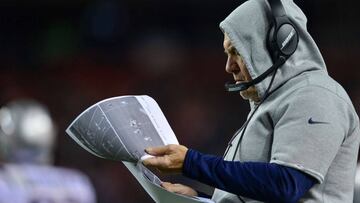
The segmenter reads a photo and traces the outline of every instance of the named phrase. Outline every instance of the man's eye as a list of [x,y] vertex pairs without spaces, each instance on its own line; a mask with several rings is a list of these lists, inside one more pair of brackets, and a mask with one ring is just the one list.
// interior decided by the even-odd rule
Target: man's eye
[[227,51],[224,51],[225,55],[230,56],[240,56],[240,55],[236,49],[231,49]]
[[235,49],[233,49],[229,51],[229,54],[234,55],[239,55],[238,51]]

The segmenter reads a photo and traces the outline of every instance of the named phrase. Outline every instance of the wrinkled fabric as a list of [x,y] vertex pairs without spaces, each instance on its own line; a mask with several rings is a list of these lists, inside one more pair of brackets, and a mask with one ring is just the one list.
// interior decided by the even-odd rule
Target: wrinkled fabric
[[[274,163],[294,168],[311,176],[318,181],[299,202],[352,202],[354,185],[355,170],[360,139],[359,120],[352,103],[345,90],[334,80],[328,75],[325,64],[319,50],[307,30],[306,26],[307,18],[292,0],[282,0],[286,12],[290,19],[296,27],[300,38],[297,50],[278,70],[271,88],[272,93],[260,106],[250,121],[242,138],[239,136],[244,132],[239,132],[233,142],[224,160],[231,160]],[[263,0],[251,0],[245,2],[231,13],[220,25],[221,30],[229,36],[230,40],[243,59],[252,78],[255,78],[267,70],[273,63],[266,47],[266,39],[270,24],[271,14],[269,5]],[[216,189],[212,199],[219,203],[241,202],[235,195]],[[262,99],[271,79],[271,75],[255,86]],[[258,202],[249,198],[243,197],[246,202]],[[258,104],[251,103],[251,113]],[[238,142],[240,142],[239,150],[235,151]]]
[[188,149],[184,163],[183,174],[190,178],[194,179],[220,189],[234,194],[247,196],[259,200],[276,203],[281,202],[296,202],[315,184],[316,180],[313,178],[298,170],[288,167],[272,163],[254,162],[225,161],[220,157],[203,154],[192,149]]

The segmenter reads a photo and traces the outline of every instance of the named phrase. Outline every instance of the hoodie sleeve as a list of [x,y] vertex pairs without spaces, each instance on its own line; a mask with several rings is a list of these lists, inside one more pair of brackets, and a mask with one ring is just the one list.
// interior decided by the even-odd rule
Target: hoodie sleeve
[[275,124],[271,158],[270,162],[295,168],[308,174],[317,179],[319,183],[322,183],[332,162],[335,158],[343,142],[346,138],[349,120],[347,115],[349,115],[346,102],[335,94],[322,87],[316,86],[307,86],[291,93],[278,107],[274,116],[275,120]]
[[226,161],[221,157],[203,154],[193,149],[189,149],[185,158],[183,170],[183,174],[188,177],[217,188],[234,194],[252,198],[256,200],[270,202],[296,202],[316,183],[315,179],[302,172],[292,168],[275,164],[256,162]]

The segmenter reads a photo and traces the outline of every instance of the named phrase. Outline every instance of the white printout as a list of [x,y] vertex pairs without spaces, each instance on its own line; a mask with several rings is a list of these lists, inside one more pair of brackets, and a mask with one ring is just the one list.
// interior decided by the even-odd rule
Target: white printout
[[121,96],[107,99],[99,102],[88,108],[73,121],[66,131],[77,143],[91,153],[102,158],[123,161],[137,162],[143,156],[147,154],[143,150],[148,147],[161,146],[169,144],[178,144],[176,137],[157,103],[150,96]]
[[169,192],[160,186],[161,180],[149,170],[144,167],[139,161],[148,156],[143,150],[148,147],[161,146],[169,144],[178,144],[178,141],[174,133],[160,108],[154,99],[148,96],[121,96],[103,100],[93,105],[80,114],[69,126],[66,131],[77,143],[89,152],[99,157],[112,160],[123,161],[124,164],[155,202],[166,203],[170,202],[175,203],[183,203],[212,202],[211,200],[202,198],[190,197]]
[[160,203],[216,203],[208,198],[195,197],[191,197],[170,192],[161,187],[160,184],[161,183],[160,179],[140,163],[137,164],[129,162],[123,162],[124,164],[138,181],[155,202]]

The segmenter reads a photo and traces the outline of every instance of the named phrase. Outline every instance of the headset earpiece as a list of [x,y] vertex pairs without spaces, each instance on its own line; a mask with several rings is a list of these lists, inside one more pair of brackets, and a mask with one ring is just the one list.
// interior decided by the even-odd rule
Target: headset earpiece
[[296,51],[298,44],[299,38],[298,33],[294,25],[287,16],[282,4],[280,0],[268,0],[270,7],[272,15],[272,20],[270,28],[267,34],[267,40],[266,44],[270,55],[273,61],[273,65],[266,70],[265,72],[258,76],[250,82],[234,84],[227,83],[225,86],[226,90],[230,92],[236,92],[243,91],[256,84],[257,84],[263,80],[285,63],[288,58]]
[[289,58],[293,54],[297,48],[299,39],[298,33],[295,27],[289,18],[288,18],[280,0],[269,0],[269,2],[273,18],[273,21],[268,32],[267,39],[267,47],[273,61],[276,61],[280,56],[285,57],[285,59]]
[[273,62],[275,62],[275,61],[278,57],[278,56],[276,49],[276,41],[274,41],[274,35],[275,29],[274,24],[271,24],[271,25],[268,32],[267,37],[267,48]]

